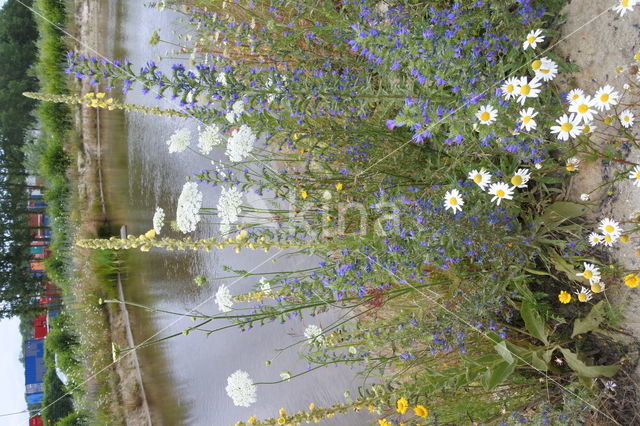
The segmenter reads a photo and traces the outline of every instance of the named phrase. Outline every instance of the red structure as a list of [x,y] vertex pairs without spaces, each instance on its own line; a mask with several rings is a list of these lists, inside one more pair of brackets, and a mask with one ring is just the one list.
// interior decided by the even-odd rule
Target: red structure
[[43,314],[34,318],[33,324],[34,328],[34,339],[41,339],[47,336],[48,329],[47,320],[47,315]]
[[43,422],[41,416],[34,416],[29,419],[29,426],[43,426]]

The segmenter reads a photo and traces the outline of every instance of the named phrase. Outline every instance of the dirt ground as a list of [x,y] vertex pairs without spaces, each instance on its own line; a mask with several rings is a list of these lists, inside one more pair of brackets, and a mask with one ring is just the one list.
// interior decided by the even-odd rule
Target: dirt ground
[[[567,90],[576,87],[583,89],[587,94],[593,94],[600,87],[609,84],[622,94],[624,84],[635,79],[635,75],[631,75],[629,65],[634,63],[634,54],[640,51],[640,13],[637,9],[621,17],[611,9],[615,2],[604,0],[572,0],[563,11],[567,20],[563,26],[559,44],[554,50],[564,58],[579,66],[581,71],[574,73],[571,78],[566,79]],[[603,190],[590,194],[593,207],[590,219],[594,221],[594,232],[599,220],[606,217],[622,222],[634,217],[640,212],[640,188],[633,186],[630,180],[626,179],[616,186],[612,195]],[[598,162],[581,162],[579,173],[573,177],[569,197],[578,202],[581,194],[590,192],[617,171],[629,170],[630,166],[616,164],[608,165]],[[619,286],[607,295],[623,309],[625,317],[623,327],[640,340],[640,288],[630,289],[624,286]],[[633,239],[627,244],[617,243],[609,252],[612,256],[612,260],[621,263],[627,271],[640,269],[640,258],[636,254],[636,250],[640,248],[640,240]],[[632,148],[627,154],[627,160],[640,163],[640,151]],[[636,383],[640,382],[640,368],[635,370],[636,376]],[[639,125],[636,116],[636,135],[640,138]],[[616,72],[617,66],[626,66],[622,72]]]

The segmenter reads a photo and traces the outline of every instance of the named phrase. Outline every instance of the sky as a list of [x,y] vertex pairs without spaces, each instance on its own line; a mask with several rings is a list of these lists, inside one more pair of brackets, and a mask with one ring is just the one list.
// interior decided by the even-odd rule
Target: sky
[[[26,409],[27,407],[24,395],[25,386],[24,381],[24,369],[23,365],[19,360],[21,353],[22,338],[19,332],[19,319],[16,317],[13,318],[0,320],[0,415],[21,411]],[[0,417],[0,426],[23,426],[28,424],[28,413],[24,413],[17,415],[4,417]]]

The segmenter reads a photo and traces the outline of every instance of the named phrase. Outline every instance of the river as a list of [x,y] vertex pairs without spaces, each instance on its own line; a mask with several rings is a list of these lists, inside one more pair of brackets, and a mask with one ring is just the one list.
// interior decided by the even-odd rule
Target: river
[[[193,332],[138,351],[146,391],[154,423],[170,425],[228,425],[257,414],[258,418],[277,417],[278,409],[282,407],[291,412],[306,408],[311,401],[321,407],[344,401],[343,391],[354,391],[363,380],[346,367],[330,367],[311,372],[286,383],[258,386],[258,403],[249,408],[235,407],[225,391],[227,377],[238,369],[246,370],[255,381],[279,381],[281,371],[302,372],[309,367],[294,348],[277,354],[277,350],[297,341],[308,324],[328,325],[337,314],[329,313],[317,317],[266,325],[244,332],[234,328],[210,335]],[[174,219],[177,200],[186,176],[209,166],[209,161],[192,153],[169,154],[165,142],[176,129],[186,126],[194,131],[194,147],[197,123],[131,113],[119,114],[113,113],[102,120],[108,128],[104,142],[106,163],[112,177],[106,183],[114,216],[128,225],[129,233],[138,234],[152,228],[152,216],[156,206],[164,207],[169,221]],[[230,250],[207,253],[170,253],[154,250],[148,253],[131,253],[125,281],[126,299],[161,309],[183,312],[193,309],[207,313],[218,313],[213,297],[218,285],[215,281],[199,288],[192,280],[199,274],[216,277],[228,274],[221,269],[223,265],[262,273],[315,266],[317,260],[304,257],[275,257],[275,250],[268,253],[248,251],[237,254]],[[152,47],[148,42],[153,32],[158,29],[163,40],[176,40],[172,31],[181,32],[189,28],[178,21],[185,16],[174,12],[149,9],[142,0],[109,0],[104,5],[105,18],[103,55],[119,59],[128,58],[138,67],[150,60],[156,60],[171,47],[162,42]],[[137,343],[183,330],[193,323],[188,319],[130,307],[134,337]],[[138,88],[126,95],[126,102],[175,108],[171,101],[157,101],[152,94],[143,95]],[[225,281],[234,295],[243,293],[256,283],[259,277]],[[366,424],[365,418],[354,414],[326,420],[326,424],[343,425]],[[202,188],[205,195],[205,206],[214,207],[219,188]],[[194,237],[214,236],[213,226],[200,225]],[[170,63],[165,61],[163,68],[168,69]]]

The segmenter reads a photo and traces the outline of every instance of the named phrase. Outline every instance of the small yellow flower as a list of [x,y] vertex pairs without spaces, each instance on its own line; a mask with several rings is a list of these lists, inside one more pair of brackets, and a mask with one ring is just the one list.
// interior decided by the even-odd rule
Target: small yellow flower
[[277,420],[277,424],[280,425],[284,425],[286,423],[286,419],[283,417],[279,417]]
[[156,231],[153,229],[152,229],[148,231],[143,235],[147,238],[150,239],[154,239],[156,236]]
[[637,287],[640,283],[640,277],[636,274],[629,274],[624,277],[624,284],[629,287],[633,288]]
[[380,419],[378,420],[379,426],[392,426],[392,423],[385,419]]
[[571,294],[563,290],[563,291],[560,292],[558,296],[559,301],[564,304],[569,304],[567,303],[571,302],[572,297]]
[[408,402],[406,398],[403,397],[397,400],[397,409],[396,411],[401,414],[405,414],[407,411],[409,406]]
[[330,412],[328,413],[327,413],[326,417],[328,418],[332,418],[335,414],[336,413]]
[[309,406],[309,410],[312,411],[315,409],[315,405],[314,403],[310,403]]
[[623,235],[622,235],[620,239],[622,243],[628,243],[630,239],[629,235],[625,234]]
[[342,183],[337,183],[335,186],[335,187],[337,191],[341,191],[343,188],[343,187]]
[[286,416],[286,412],[284,408],[280,408],[282,409],[279,409],[279,415],[282,416]]
[[417,405],[414,409],[414,414],[419,417],[425,418],[428,416],[428,412],[427,408],[422,405]]
[[639,52],[635,54],[634,57],[636,61],[640,61],[640,52]]
[[256,415],[251,416],[247,421],[247,424],[251,425],[255,424],[257,420]]
[[331,221],[332,220],[331,216],[326,216],[326,221]]
[[370,413],[374,413],[376,411],[376,407],[373,405],[368,405],[368,407],[367,408]]
[[306,199],[308,195],[307,191],[306,190],[302,190],[301,193],[301,197],[302,199]]

